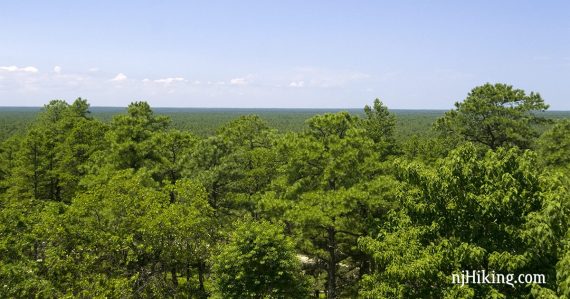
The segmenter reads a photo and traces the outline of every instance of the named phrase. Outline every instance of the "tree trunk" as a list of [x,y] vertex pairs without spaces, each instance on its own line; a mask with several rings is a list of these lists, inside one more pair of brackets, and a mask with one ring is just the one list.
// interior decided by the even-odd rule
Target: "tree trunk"
[[179,287],[178,286],[178,278],[176,268],[175,266],[172,266],[171,269],[170,268],[172,282],[175,288]]
[[205,292],[204,285],[204,271],[206,267],[205,268],[204,262],[200,261],[198,264],[198,281],[200,284],[200,293],[204,293]]
[[204,282],[205,278],[204,279],[205,270],[205,266],[204,262],[200,261],[198,267],[199,288],[201,298],[202,297],[206,297],[206,294],[204,286]]
[[328,277],[327,278],[327,299],[335,299],[336,297],[336,248],[337,246],[335,237],[336,233],[335,229],[332,227],[327,228],[328,238],[328,244],[329,258],[327,270]]
[[188,289],[190,286],[191,273],[191,269],[190,266],[187,262],[185,269],[186,269],[186,285]]

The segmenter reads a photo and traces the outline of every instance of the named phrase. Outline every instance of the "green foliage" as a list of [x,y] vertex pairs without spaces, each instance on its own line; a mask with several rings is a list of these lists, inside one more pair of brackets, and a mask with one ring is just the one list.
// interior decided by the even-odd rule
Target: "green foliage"
[[49,219],[49,204],[44,201],[26,198],[22,196],[18,198],[0,197],[0,280],[2,284],[0,288],[0,297],[6,298],[43,297],[54,297],[53,282],[46,277],[47,269],[43,262],[45,258],[44,252],[46,236],[42,234],[45,218]]
[[531,92],[528,96],[524,91],[505,84],[487,84],[473,88],[464,101],[455,103],[456,109],[448,112],[436,122],[436,128],[445,135],[457,135],[462,137],[466,140],[479,143],[493,149],[503,146],[517,146],[521,148],[530,148],[535,138],[539,135],[535,125],[544,123],[545,119],[537,116],[534,112],[545,111],[548,107],[539,94]]
[[198,140],[196,137],[188,132],[184,132],[176,130],[171,130],[164,132],[156,132],[152,137],[153,148],[157,153],[157,162],[153,166],[153,171],[155,178],[155,180],[160,182],[165,181],[169,182],[173,184],[178,180],[182,178],[183,174],[188,168],[187,164],[191,162],[191,156]]
[[439,136],[425,136],[413,135],[400,144],[401,156],[411,160],[420,161],[427,164],[434,164],[438,159],[446,157],[453,148],[449,145],[459,143],[455,140],[448,137],[447,138]]
[[384,200],[376,200],[385,194],[369,194],[369,181],[374,181],[380,173],[380,160],[373,141],[359,125],[359,119],[347,113],[326,114],[312,118],[308,121],[309,130],[299,135],[290,135],[282,139],[279,148],[280,156],[285,157],[279,176],[275,181],[273,189],[278,192],[267,194],[275,203],[271,205],[264,201],[264,208],[274,215],[276,211],[281,211],[299,235],[299,250],[314,262],[307,266],[314,276],[326,275],[326,285],[315,285],[316,290],[325,288],[329,298],[354,295],[355,290],[345,286],[353,284],[365,270],[368,260],[356,247],[356,241],[358,237],[365,234],[370,219],[381,215],[386,205]]
[[395,141],[394,133],[396,122],[396,118],[394,114],[388,111],[388,109],[379,99],[375,99],[373,107],[366,105],[364,108],[365,117],[364,122],[364,127],[367,135],[376,143],[380,143],[385,147],[387,147],[388,152],[392,152]]
[[130,104],[127,111],[128,115],[121,115],[114,117],[111,123],[111,130],[107,133],[106,138],[110,144],[110,148],[109,163],[114,165],[118,169],[128,169],[126,168],[138,169],[142,167],[152,168],[154,162],[160,159],[155,151],[156,144],[152,141],[153,133],[165,131],[168,126],[169,122],[168,118],[161,116],[155,116],[149,106],[146,102],[135,102]]
[[12,136],[0,144],[0,194],[4,193],[10,186],[10,178],[16,165],[15,161],[18,154],[20,148],[20,144],[21,140],[16,136]]
[[14,142],[7,153],[14,160],[10,166],[10,190],[7,191],[13,194],[23,194],[39,199],[69,202],[77,190],[79,180],[84,173],[84,165],[92,153],[100,149],[102,145],[99,141],[105,132],[105,127],[97,121],[89,117],[88,105],[85,100],[79,98],[70,105],[63,101],[55,100],[46,105],[37,120],[23,137],[19,141],[19,149],[15,153]]
[[307,280],[302,274],[299,260],[295,253],[293,242],[283,234],[283,226],[271,224],[265,221],[258,222],[247,221],[238,223],[230,238],[229,243],[222,246],[221,251],[214,260],[214,273],[216,285],[220,298],[303,298],[308,297],[307,286]]
[[570,120],[561,120],[554,125],[551,129],[543,133],[538,141],[538,152],[541,158],[545,163],[546,165],[553,166],[570,167]]
[[[365,278],[362,294],[370,297],[417,297],[428,298],[442,297],[448,292],[453,292],[449,283],[451,275],[465,269],[485,269],[499,273],[543,273],[550,278],[555,277],[555,266],[564,244],[561,240],[566,236],[568,229],[569,204],[565,186],[555,177],[547,176],[535,167],[537,159],[533,153],[501,148],[496,151],[482,152],[472,145],[468,144],[455,150],[432,169],[413,164],[405,166],[400,171],[401,177],[409,185],[402,194],[402,210],[397,214],[393,214],[393,222],[382,230],[377,238],[363,238],[359,245],[375,258],[376,264],[376,274]],[[530,292],[528,286],[476,285],[470,287],[477,297],[482,297],[501,294],[506,297],[521,296]],[[555,283],[551,278],[545,288],[555,288]]]
[[[146,297],[154,297],[166,295],[198,293],[198,286],[192,287],[190,274],[183,278],[186,288],[178,288],[178,272],[187,273],[207,258],[209,253],[208,248],[214,233],[212,229],[212,215],[206,200],[203,188],[189,181],[180,181],[168,189],[175,193],[176,201],[171,204],[167,192],[156,189],[156,184],[147,173],[124,170],[116,173],[106,185],[95,188],[77,198],[69,208],[50,223],[50,228],[44,232],[48,237],[45,244],[43,263],[47,271],[46,276],[58,284],[53,286],[59,296],[76,296],[89,297],[100,296],[123,297],[127,296]],[[165,279],[166,273],[172,275],[169,279]]]
[[[7,118],[0,113],[0,298],[40,297],[179,298],[302,298],[312,296],[318,298],[564,298],[570,297],[570,214],[569,121],[560,121],[550,128],[539,116],[564,117],[564,113],[542,113],[546,106],[538,94],[524,92],[502,84],[475,87],[466,100],[439,120],[436,128],[449,135],[434,135],[429,126],[443,111],[390,111],[378,100],[363,110],[320,114],[326,110],[256,110],[261,115],[244,115],[246,110],[152,110],[146,102],[134,102],[126,109],[96,108],[93,114],[86,100],[80,98],[70,104],[54,99],[39,112],[30,110],[36,120]],[[451,273],[481,269],[503,273],[545,273],[547,284],[474,284],[463,286],[451,285]],[[535,143],[536,132],[545,132]]]
[[286,140],[289,152],[288,157],[286,174],[287,182],[290,186],[290,192],[295,193],[316,190],[335,190],[342,187],[347,188],[357,183],[362,176],[371,175],[375,169],[373,165],[378,159],[377,154],[373,149],[373,141],[364,135],[364,131],[357,127],[357,119],[346,112],[345,113],[327,114],[315,117],[308,121],[309,129],[305,134]]
[[260,117],[250,115],[241,117],[223,126],[217,135],[201,140],[198,144],[193,159],[192,173],[208,190],[210,203],[215,209],[228,214],[230,209],[235,212],[244,209],[253,214],[257,194],[266,189],[275,174],[275,152],[273,148],[274,133]]
[[[214,135],[222,125],[243,115],[254,114],[266,121],[270,127],[282,133],[291,132],[299,133],[307,128],[305,121],[313,116],[329,112],[338,112],[340,109],[226,109],[220,108],[216,109],[204,108],[153,108],[154,112],[171,118],[171,127],[183,131],[190,132],[196,136],[205,137]],[[411,110],[389,109],[396,117],[396,123],[394,131],[394,136],[397,142],[401,142],[414,135],[424,136],[429,133],[434,121],[446,112],[442,110]],[[39,108],[31,107],[0,107],[0,142],[13,135],[18,135],[24,133],[37,116]],[[114,116],[125,112],[126,108],[102,107],[90,107],[92,117],[106,124],[110,122]],[[544,111],[536,114],[552,120],[570,118],[569,111]],[[362,109],[342,109],[356,116],[363,116]]]

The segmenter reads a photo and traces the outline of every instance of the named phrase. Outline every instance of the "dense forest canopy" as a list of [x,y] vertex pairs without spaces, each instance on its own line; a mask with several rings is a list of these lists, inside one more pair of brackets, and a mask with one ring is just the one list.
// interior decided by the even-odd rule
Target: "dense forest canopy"
[[[0,145],[0,297],[90,297],[291,298],[568,298],[570,294],[570,120],[543,118],[548,106],[538,93],[529,93],[505,84],[487,84],[474,88],[463,101],[437,119],[431,127],[411,135],[397,130],[402,120],[377,99],[360,113],[332,112],[316,114],[295,130],[277,130],[260,115],[238,115],[209,134],[174,125],[173,117],[158,114],[145,102],[132,102],[126,110],[106,121],[93,116],[87,101],[80,98],[71,103],[56,99],[45,105],[34,120],[11,123]],[[546,276],[544,284],[451,284],[452,273],[483,269],[503,273],[538,273]],[[418,121],[424,127],[434,118]]]
[[[302,108],[298,109],[230,108],[175,108],[153,107],[154,113],[170,117],[171,123],[171,128],[191,132],[198,137],[207,137],[215,134],[219,127],[243,115],[253,114],[259,116],[271,127],[281,132],[301,132],[307,128],[306,120],[316,115],[344,111],[363,117],[365,112],[361,109],[314,109]],[[431,133],[431,125],[447,111],[443,110],[425,110],[392,109],[388,110],[396,117],[396,123],[394,129],[394,137],[398,140],[404,140],[415,135],[422,136]],[[42,111],[42,107],[0,107],[0,142],[13,135],[24,133]],[[114,107],[90,107],[90,116],[105,123],[109,123],[114,116],[126,113],[126,108]],[[559,119],[570,118],[570,111],[554,111],[548,110],[536,114],[549,119]],[[541,131],[546,128],[541,126]]]

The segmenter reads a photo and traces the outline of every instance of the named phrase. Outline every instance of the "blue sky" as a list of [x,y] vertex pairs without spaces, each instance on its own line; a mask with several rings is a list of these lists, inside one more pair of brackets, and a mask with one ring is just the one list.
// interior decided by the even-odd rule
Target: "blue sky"
[[486,82],[507,83],[527,91],[538,91],[553,110],[570,110],[570,1],[243,1],[25,1],[3,1],[0,6],[0,106],[40,106],[55,98],[70,100],[79,97],[87,98],[93,106],[124,106],[134,100],[145,100],[156,107],[361,107],[379,97],[391,108],[448,109],[457,101],[464,99],[469,90]]

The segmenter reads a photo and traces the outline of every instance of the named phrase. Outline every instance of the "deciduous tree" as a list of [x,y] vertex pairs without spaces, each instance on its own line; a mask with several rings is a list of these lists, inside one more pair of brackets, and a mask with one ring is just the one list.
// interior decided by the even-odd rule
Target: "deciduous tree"
[[220,298],[308,298],[307,285],[307,278],[302,274],[299,260],[295,252],[292,240],[283,234],[283,226],[271,224],[265,221],[247,221],[238,223],[230,238],[229,243],[222,246],[221,251],[214,261],[214,272],[216,285]]

